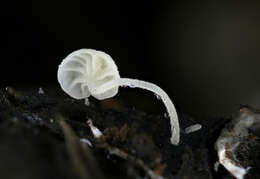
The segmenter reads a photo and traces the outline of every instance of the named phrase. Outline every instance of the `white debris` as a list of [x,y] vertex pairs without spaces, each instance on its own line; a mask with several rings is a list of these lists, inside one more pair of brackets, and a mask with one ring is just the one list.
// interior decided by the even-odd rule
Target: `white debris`
[[80,141],[81,143],[86,144],[91,147],[92,147],[92,143],[87,139],[85,138],[81,138]]
[[85,98],[85,105],[88,106],[90,105],[90,103],[88,98]]
[[52,123],[55,121],[51,118],[50,121]]
[[38,91],[39,94],[45,94],[45,93],[41,87],[40,87]]
[[202,127],[202,125],[198,124],[194,124],[196,125],[192,125],[186,128],[185,129],[185,133],[189,134],[190,133],[200,130]]
[[91,130],[93,135],[94,135],[95,138],[99,138],[103,135],[101,131],[96,127],[93,125],[92,120],[88,120],[87,123]]
[[246,138],[248,135],[248,128],[252,126],[256,120],[256,114],[246,108],[242,108],[238,117],[234,118],[222,131],[220,135],[215,144],[216,149],[218,153],[219,161],[219,163],[225,167],[232,175],[238,179],[243,179],[245,174],[246,174],[251,167],[249,166],[245,168],[238,163],[240,162],[236,159],[235,152],[237,148],[241,143],[242,139]]
[[245,174],[247,173],[247,169],[244,168],[239,166],[238,165],[234,163],[234,161],[226,156],[227,152],[223,147],[222,149],[218,151],[218,155],[220,164],[222,164],[232,175],[238,179],[243,179]]
[[218,160],[217,162],[215,162],[214,166],[214,170],[217,172],[220,164]]

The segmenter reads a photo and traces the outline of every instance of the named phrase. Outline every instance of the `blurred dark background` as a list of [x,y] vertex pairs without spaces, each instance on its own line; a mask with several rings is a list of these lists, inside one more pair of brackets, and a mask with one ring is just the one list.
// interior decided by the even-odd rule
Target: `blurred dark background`
[[1,22],[0,40],[1,48],[1,61],[0,80],[2,88],[7,85],[26,86],[58,86],[56,76],[58,65],[64,57],[73,51],[80,48],[91,48],[104,51],[112,56],[119,68],[122,77],[136,78],[153,82],[166,90],[180,111],[197,116],[207,116],[229,114],[235,110],[241,104],[249,104],[257,107],[260,103],[260,5],[259,1],[226,1],[222,3],[218,1],[187,0],[179,1],[175,0],[169,1],[109,1],[103,0],[93,1],[20,1],[3,1],[0,6]]

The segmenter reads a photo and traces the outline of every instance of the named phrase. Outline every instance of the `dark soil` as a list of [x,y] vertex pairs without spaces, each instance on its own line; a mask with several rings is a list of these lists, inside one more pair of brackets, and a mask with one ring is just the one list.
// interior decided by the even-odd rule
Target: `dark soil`
[[[213,178],[233,178],[221,165],[218,172],[214,172],[214,164],[218,160],[214,144],[221,130],[231,117],[223,118],[195,119],[183,114],[179,114],[181,129],[197,123],[202,124],[202,129],[193,133],[187,134],[182,131],[180,145],[176,146],[169,144],[170,132],[169,119],[164,115],[152,115],[133,109],[126,109],[120,106],[118,102],[113,100],[101,102],[90,98],[90,105],[86,106],[83,100],[75,100],[66,95],[60,90],[45,89],[45,94],[39,94],[37,89],[15,89],[9,88],[0,90],[0,178],[15,179],[44,179],[102,178],[114,179],[131,178],[149,178],[149,173],[143,168],[148,167],[155,175],[170,179],[183,178],[187,179],[194,178],[204,179]],[[86,122],[90,118],[95,126],[103,132],[104,136],[101,140],[95,140]],[[258,178],[259,174],[258,166],[253,166],[246,178]],[[116,149],[127,154],[126,159],[108,152],[111,148]],[[84,138],[92,142],[92,148],[79,140]],[[251,153],[250,161],[258,161]],[[258,162],[250,162],[254,165],[258,165]]]

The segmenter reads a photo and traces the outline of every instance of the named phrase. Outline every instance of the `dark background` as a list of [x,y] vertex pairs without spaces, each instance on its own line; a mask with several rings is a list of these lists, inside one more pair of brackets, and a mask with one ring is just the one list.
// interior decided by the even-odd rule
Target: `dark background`
[[58,65],[64,57],[73,51],[80,48],[91,48],[104,51],[112,56],[119,68],[122,77],[137,78],[157,84],[167,91],[180,111],[197,116],[208,116],[229,114],[239,107],[239,104],[250,104],[256,107],[260,104],[260,74],[259,70],[260,62],[260,5],[258,1],[226,1],[222,3],[218,1],[187,0],[179,1],[111,1],[107,0],[97,1],[71,1],[54,1],[11,1],[1,2],[0,8],[1,20],[0,42],[1,46],[0,78],[1,86],[11,85],[18,86],[34,86],[39,87],[58,86],[56,76]]

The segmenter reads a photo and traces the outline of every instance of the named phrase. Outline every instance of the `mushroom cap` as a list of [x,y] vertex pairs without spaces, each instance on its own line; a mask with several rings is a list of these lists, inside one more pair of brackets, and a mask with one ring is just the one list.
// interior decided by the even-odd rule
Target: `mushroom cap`
[[112,88],[101,94],[94,93],[95,89],[108,82],[112,80],[119,79],[120,77],[117,67],[112,58],[107,54],[101,51],[90,49],[82,49],[75,51],[70,54],[63,60],[59,66],[57,75],[58,81],[62,89],[69,95],[74,98],[79,99],[83,99],[89,97],[90,95],[100,100],[112,97],[116,95],[118,91],[118,87]]

